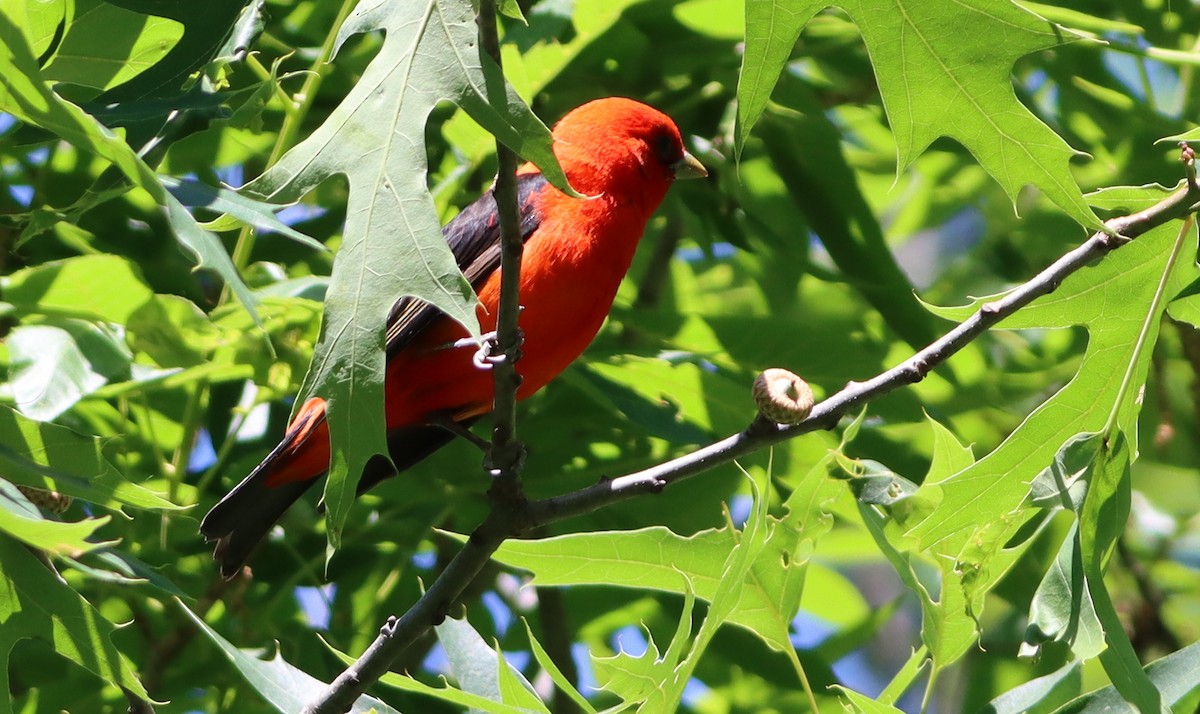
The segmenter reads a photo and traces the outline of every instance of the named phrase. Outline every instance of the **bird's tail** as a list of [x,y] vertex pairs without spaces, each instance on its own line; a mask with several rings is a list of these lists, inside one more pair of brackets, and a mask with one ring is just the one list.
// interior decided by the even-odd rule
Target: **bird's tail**
[[318,476],[328,468],[328,432],[325,423],[325,402],[315,397],[304,404],[290,425],[284,438],[249,475],[212,508],[202,521],[200,531],[208,541],[215,541],[214,557],[219,563],[223,577],[231,578],[240,570],[254,548],[295,501],[316,482]]
[[[223,576],[230,579],[240,570],[253,550],[290,506],[318,481],[317,477],[329,468],[328,433],[324,421],[324,404],[311,400],[304,405],[281,442],[249,475],[212,508],[202,521],[200,531],[208,541],[215,541],[214,559],[218,561]],[[359,495],[384,480],[422,460],[454,438],[454,434],[439,426],[419,425],[392,430],[387,436],[391,463],[384,459],[371,459],[364,470],[356,490]],[[460,422],[465,429],[476,419],[470,418]]]
[[203,519],[200,530],[208,541],[215,541],[214,559],[218,561],[222,575],[231,579],[240,570],[255,547],[265,536],[288,508],[316,483],[317,479],[286,482],[278,486],[268,486],[267,481],[274,467],[269,456],[218,503]]

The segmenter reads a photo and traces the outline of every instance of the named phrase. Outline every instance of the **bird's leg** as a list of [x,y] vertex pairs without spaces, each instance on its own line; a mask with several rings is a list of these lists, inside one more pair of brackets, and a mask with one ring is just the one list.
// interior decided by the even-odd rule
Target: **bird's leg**
[[454,420],[444,413],[435,413],[428,416],[427,423],[430,425],[440,427],[452,434],[460,437],[475,445],[486,453],[491,449],[491,442],[482,438],[472,432],[469,428]]

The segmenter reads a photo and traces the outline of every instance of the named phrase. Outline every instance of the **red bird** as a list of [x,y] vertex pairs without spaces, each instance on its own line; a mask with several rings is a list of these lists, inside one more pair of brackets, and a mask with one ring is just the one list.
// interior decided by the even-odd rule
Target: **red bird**
[[[566,114],[553,130],[553,150],[574,189],[588,198],[573,198],[553,188],[531,163],[518,170],[518,199],[524,250],[520,279],[521,325],[525,337],[518,369],[523,381],[516,396],[522,400],[538,391],[582,353],[600,329],[647,223],[675,179],[707,176],[705,168],[684,149],[680,133],[671,118],[648,106],[623,97],[591,101]],[[409,297],[399,299],[389,315],[386,342],[385,410],[390,456],[397,470],[408,468],[452,440],[455,434],[437,423],[455,422],[464,427],[493,408],[493,376],[473,364],[474,347],[452,347],[468,334],[463,327],[429,304]],[[281,443],[203,518],[201,533],[217,543],[214,554],[227,578],[239,571],[252,550],[291,504],[329,468],[330,450],[324,399],[309,399],[292,421]],[[462,211],[442,230],[459,265],[479,296],[477,316],[484,332],[495,330],[500,284],[500,241],[496,206],[491,190]],[[359,483],[360,494],[396,471],[368,469]]]

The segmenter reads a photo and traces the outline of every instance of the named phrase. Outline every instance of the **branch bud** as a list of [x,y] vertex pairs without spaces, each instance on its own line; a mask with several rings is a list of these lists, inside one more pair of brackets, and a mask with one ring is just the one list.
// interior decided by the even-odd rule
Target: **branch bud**
[[795,424],[804,420],[812,410],[814,403],[814,395],[808,384],[798,376],[784,369],[772,368],[761,372],[754,381],[752,393],[761,416],[772,422],[782,424]]
[[69,508],[73,501],[71,496],[57,492],[18,484],[17,488],[32,504],[60,516]]

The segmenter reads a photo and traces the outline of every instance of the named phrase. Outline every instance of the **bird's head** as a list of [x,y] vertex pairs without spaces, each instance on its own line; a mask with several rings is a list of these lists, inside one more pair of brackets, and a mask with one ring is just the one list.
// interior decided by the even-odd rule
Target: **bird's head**
[[674,122],[662,112],[634,100],[623,98],[603,98],[581,105],[564,116],[553,130],[554,150],[573,187],[584,195],[603,195],[645,203],[651,212],[656,208],[675,179],[704,177],[708,172],[684,147],[681,135]]

